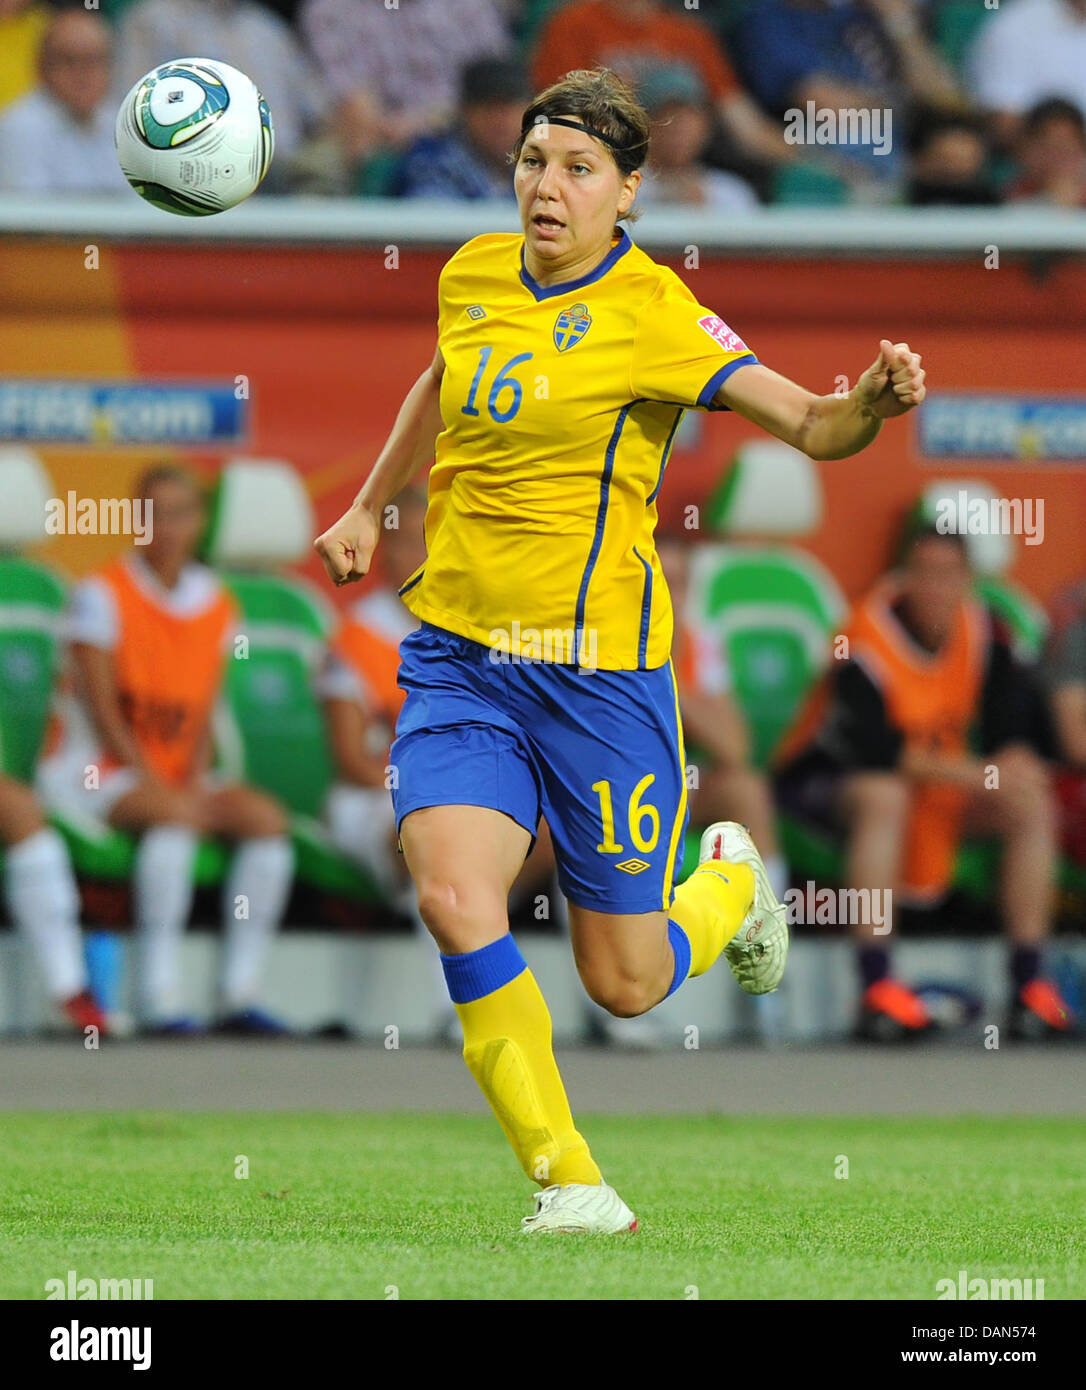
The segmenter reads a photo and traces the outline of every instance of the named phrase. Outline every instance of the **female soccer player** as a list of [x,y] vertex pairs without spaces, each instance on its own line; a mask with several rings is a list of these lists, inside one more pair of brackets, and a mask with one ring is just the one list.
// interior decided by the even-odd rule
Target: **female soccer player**
[[407,693],[391,755],[398,834],[464,1031],[464,1057],[529,1177],[542,1187],[523,1230],[613,1233],[637,1228],[635,1216],[601,1174],[574,1122],[552,1051],[549,1010],[508,929],[507,898],[543,815],[553,838],[578,970],[589,995],[616,1016],[639,1016],[724,954],[742,987],[755,995],[777,988],[789,943],[784,910],[770,890],[761,859],[743,826],[718,822],[703,836],[700,867],[676,890],[672,881],[687,816],[682,735],[670,654],[672,610],[653,544],[657,496],[675,432],[686,408],[730,408],[817,460],[850,456],[872,442],[886,418],[903,414],[924,399],[924,372],[909,345],[882,340],[878,357],[847,396],[818,397],[772,371],[673,274],[634,246],[619,223],[632,209],[648,147],[647,115],[613,73],[576,71],[542,93],[525,111],[513,175],[524,234],[479,235],[454,254],[439,276],[437,353],[404,400],[391,434],[351,509],[314,543],[337,586],[368,573],[384,507],[433,457],[426,522],[427,559],[400,591],[423,625],[401,643],[400,682]]

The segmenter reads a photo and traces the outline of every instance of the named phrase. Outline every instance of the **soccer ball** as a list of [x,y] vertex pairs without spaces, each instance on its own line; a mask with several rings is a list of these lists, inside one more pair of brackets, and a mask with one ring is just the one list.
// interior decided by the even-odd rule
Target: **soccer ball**
[[237,204],[254,192],[267,172],[274,150],[273,126],[268,105],[252,81],[240,71],[215,59],[187,58],[162,64],[140,79],[125,96],[116,119],[115,140],[121,170],[137,193],[155,206],[180,215],[201,216],[218,213]]

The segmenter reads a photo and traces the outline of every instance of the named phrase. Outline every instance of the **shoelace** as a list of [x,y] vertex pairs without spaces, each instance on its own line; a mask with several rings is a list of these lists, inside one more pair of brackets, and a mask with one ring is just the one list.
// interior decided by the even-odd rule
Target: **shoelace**
[[556,1185],[545,1189],[536,1194],[536,1207],[534,1215],[538,1216],[545,1212],[556,1198],[561,1191],[561,1187]]

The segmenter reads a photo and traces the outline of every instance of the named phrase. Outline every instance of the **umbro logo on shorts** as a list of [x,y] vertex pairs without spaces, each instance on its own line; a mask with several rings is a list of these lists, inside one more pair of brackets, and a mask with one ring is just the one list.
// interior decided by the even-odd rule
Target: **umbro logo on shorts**
[[633,858],[617,863],[614,867],[626,873],[633,875],[637,874],[651,867],[649,863],[637,858]]

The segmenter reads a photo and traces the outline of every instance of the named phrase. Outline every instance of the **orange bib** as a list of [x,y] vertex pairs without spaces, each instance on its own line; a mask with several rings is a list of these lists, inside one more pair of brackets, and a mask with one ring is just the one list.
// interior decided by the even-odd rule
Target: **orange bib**
[[[896,587],[891,579],[880,584],[859,607],[848,630],[851,656],[862,664],[881,690],[890,722],[903,733],[907,748],[919,747],[953,756],[967,752],[969,728],[975,720],[988,649],[988,625],[983,608],[969,599],[957,611],[947,640],[938,652],[928,654],[911,641],[891,610]],[[962,816],[969,798],[963,790],[942,782],[920,782],[912,788],[903,875],[905,889],[913,898],[930,899],[940,896],[949,883],[959,842]]]
[[119,618],[120,638],[114,653],[117,686],[123,715],[149,765],[165,780],[176,785],[184,782],[192,773],[222,680],[224,661],[224,642],[234,618],[234,604],[224,590],[203,612],[182,618],[164,610],[141,590],[124,562],[116,561],[100,576],[114,594]]
[[397,684],[400,659],[398,643],[391,641],[367,625],[347,616],[343,621],[331,645],[334,652],[362,679],[364,686],[370,690],[377,702],[375,713],[388,723],[390,730],[394,728],[406,694]]

